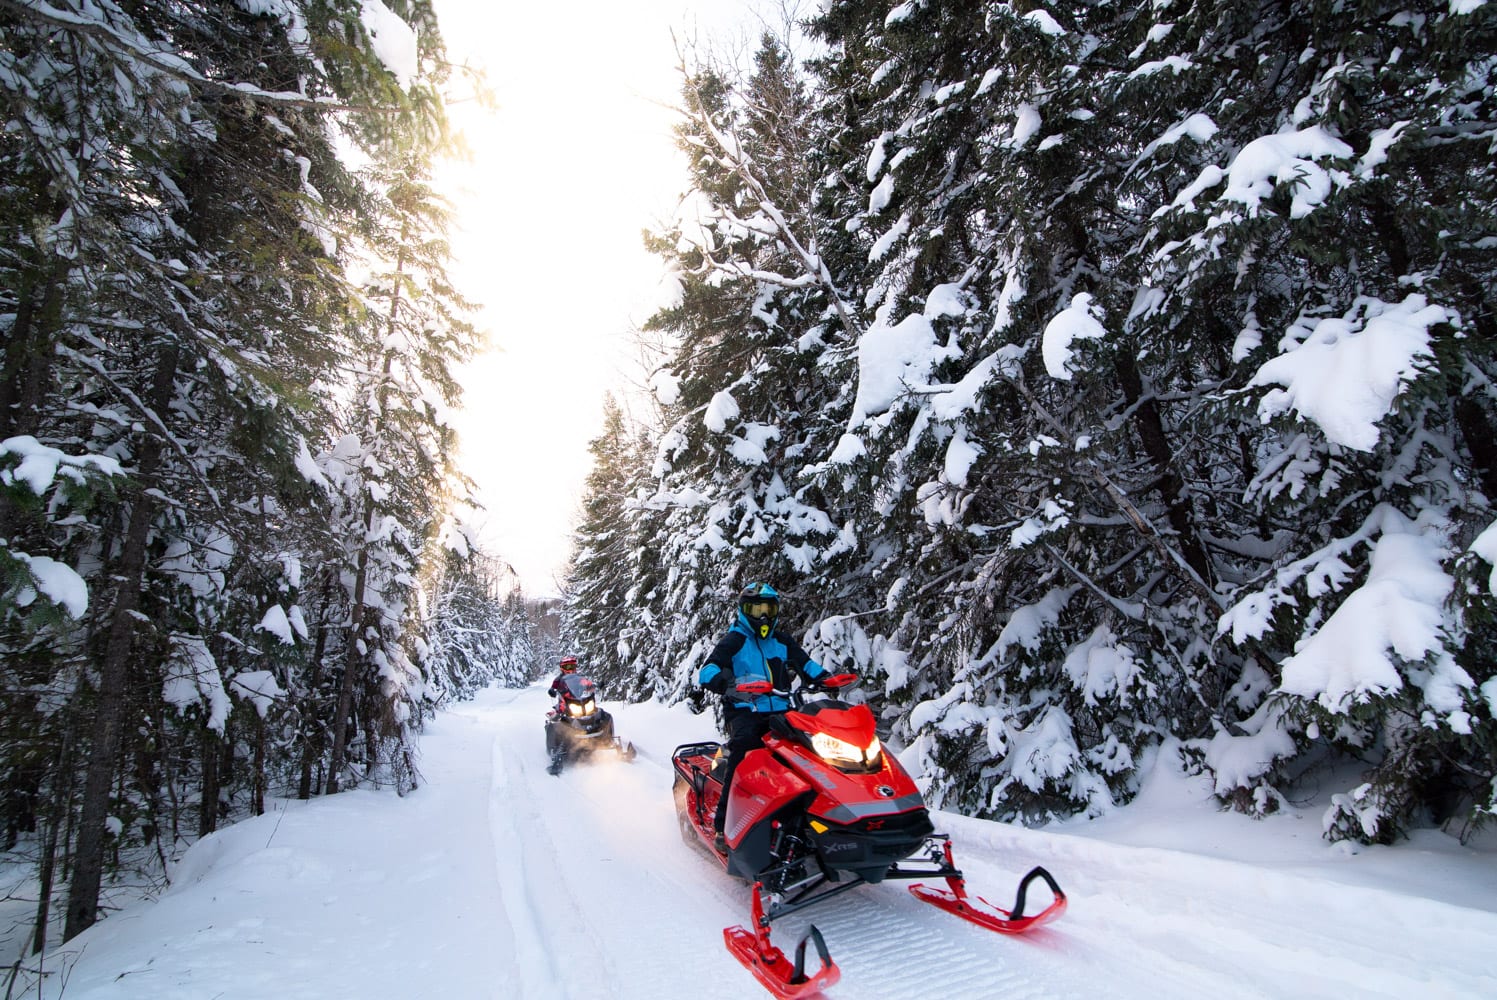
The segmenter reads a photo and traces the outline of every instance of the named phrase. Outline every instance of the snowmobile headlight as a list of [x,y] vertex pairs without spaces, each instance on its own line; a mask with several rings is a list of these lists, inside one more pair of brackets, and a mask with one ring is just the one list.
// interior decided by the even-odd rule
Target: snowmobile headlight
[[595,703],[593,699],[589,699],[579,702],[568,702],[568,711],[574,717],[584,717],[593,713],[595,707]]
[[812,746],[816,753],[829,763],[840,766],[863,767],[876,765],[881,751],[881,743],[876,736],[868,746],[863,747],[823,733],[812,734]]

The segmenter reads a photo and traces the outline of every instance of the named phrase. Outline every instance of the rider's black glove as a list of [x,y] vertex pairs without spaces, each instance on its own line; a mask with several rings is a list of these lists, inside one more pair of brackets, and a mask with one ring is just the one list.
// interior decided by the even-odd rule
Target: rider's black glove
[[693,687],[687,694],[686,699],[691,710],[695,714],[700,714],[704,711],[705,705],[705,691],[701,688]]

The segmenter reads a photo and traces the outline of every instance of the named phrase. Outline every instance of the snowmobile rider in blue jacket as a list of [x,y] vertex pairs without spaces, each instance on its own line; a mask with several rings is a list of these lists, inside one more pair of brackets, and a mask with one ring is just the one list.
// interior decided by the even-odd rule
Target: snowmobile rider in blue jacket
[[769,681],[776,691],[788,691],[793,674],[811,682],[828,676],[826,668],[812,659],[791,635],[776,628],[780,597],[773,587],[763,583],[752,583],[739,593],[735,621],[708,657],[698,674],[698,685],[724,697],[724,727],[728,736],[722,775],[723,791],[713,820],[718,849],[725,849],[723,835],[729,784],[734,770],[749,751],[762,745],[762,736],[769,730],[771,718],[790,709],[788,698],[773,693],[750,695],[737,692],[737,685],[757,681]]

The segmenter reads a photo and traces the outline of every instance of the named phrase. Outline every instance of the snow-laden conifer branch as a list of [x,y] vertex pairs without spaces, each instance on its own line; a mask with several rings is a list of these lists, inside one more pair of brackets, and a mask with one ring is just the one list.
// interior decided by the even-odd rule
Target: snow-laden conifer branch
[[32,22],[88,36],[124,59],[140,61],[161,74],[221,96],[235,96],[253,101],[280,106],[370,114],[404,115],[408,110],[397,106],[360,105],[347,104],[333,97],[313,97],[299,91],[270,91],[245,82],[229,82],[206,77],[176,52],[152,46],[142,35],[123,32],[107,20],[75,14],[40,1],[0,0],[0,10]]
[[[678,68],[690,98],[690,107],[683,112],[710,136],[718,151],[718,162],[743,182],[753,197],[757,207],[773,224],[773,231],[791,250],[805,269],[804,282],[819,286],[828,296],[850,338],[854,340],[864,332],[864,327],[833,278],[823,258],[816,250],[814,231],[803,241],[767,190],[754,161],[746,150],[736,126],[729,124],[719,127],[710,114],[696,79],[678,50]],[[775,275],[775,283],[784,284],[788,279]]]
[[[1102,489],[1134,528],[1160,556],[1177,568],[1198,595],[1211,607],[1226,610],[1224,600],[1200,576],[1179,551],[1168,544],[1159,530],[1152,522],[1129,498],[1097,460],[1083,453],[1079,459],[1089,475]],[[997,370],[997,377],[1015,388],[1026,400],[1035,414],[1064,440],[1075,440],[1075,434],[1053,415],[1049,411],[1026,384],[1021,373],[1006,368]]]
[[83,368],[93,372],[116,392],[142,421],[151,427],[159,438],[168,444],[175,453],[184,460],[184,464],[217,510],[222,511],[224,507],[218,491],[206,478],[198,463],[193,458],[185,442],[169,427],[158,413],[129,386],[108,369],[101,358],[78,351],[66,345],[59,345],[57,349],[60,356],[67,357]]

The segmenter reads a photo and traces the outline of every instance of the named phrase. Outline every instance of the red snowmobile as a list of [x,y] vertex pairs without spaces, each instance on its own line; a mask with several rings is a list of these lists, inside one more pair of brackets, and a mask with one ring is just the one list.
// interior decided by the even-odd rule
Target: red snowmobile
[[[871,710],[827,696],[807,701],[801,692],[843,687],[857,679],[854,674],[839,674],[790,694],[792,710],[775,717],[761,747],[745,754],[731,781],[724,831],[725,852],[714,847],[713,817],[723,787],[714,767],[722,748],[715,741],[681,745],[673,752],[675,802],[683,839],[714,856],[729,872],[753,883],[752,926],[724,929],[727,949],[777,997],[799,998],[831,986],[841,977],[821,934],[813,925],[798,945],[793,963],[769,938],[772,921],[858,887],[891,879],[945,878],[948,890],[918,884],[908,887],[916,897],[990,930],[1020,934],[1062,915],[1067,899],[1052,875],[1038,866],[1021,878],[1014,907],[1009,911],[967,894],[946,835],[935,833],[920,790],[895,758],[880,747]],[[1054,899],[1037,913],[1025,915],[1026,893],[1034,880],[1044,881]],[[738,698],[773,692],[767,681],[738,685]],[[808,972],[804,966],[808,942],[816,949],[821,968]]]

